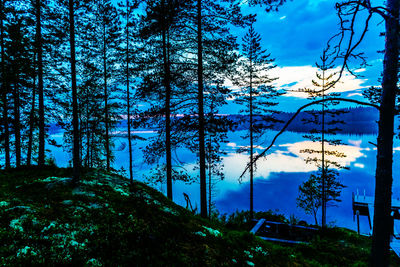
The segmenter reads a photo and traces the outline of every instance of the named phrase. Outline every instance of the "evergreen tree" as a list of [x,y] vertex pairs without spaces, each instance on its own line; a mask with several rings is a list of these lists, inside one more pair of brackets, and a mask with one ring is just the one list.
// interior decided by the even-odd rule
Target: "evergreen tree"
[[8,35],[8,42],[6,43],[6,47],[8,62],[8,81],[10,86],[12,99],[12,113],[13,117],[12,124],[14,135],[15,164],[18,168],[22,164],[23,156],[22,152],[25,147],[25,128],[26,121],[27,108],[29,105],[29,96],[32,91],[32,72],[33,72],[31,63],[33,56],[33,50],[30,33],[31,22],[28,17],[25,7],[21,7],[16,3],[10,6],[10,15],[7,29]]
[[75,13],[74,0],[69,0],[69,31],[70,53],[71,75],[72,103],[73,115],[72,123],[73,127],[73,183],[75,184],[79,181],[80,177],[80,169],[81,165],[80,152],[80,136],[79,125],[78,102],[77,84],[76,61],[76,56],[75,33]]
[[222,89],[220,85],[216,86],[207,86],[205,96],[206,117],[205,115],[206,123],[205,128],[207,173],[208,179],[208,215],[210,219],[212,217],[215,206],[213,199],[216,193],[215,188],[217,183],[225,178],[223,161],[222,157],[227,154],[221,148],[222,144],[228,142],[227,132],[232,129],[234,123],[225,117],[226,116],[217,115],[219,107],[220,107],[226,104],[226,95],[230,93],[221,94]]
[[38,162],[39,166],[44,165],[45,161],[45,126],[44,95],[43,66],[43,62],[42,29],[42,0],[36,0],[35,4],[36,16],[36,43],[37,63],[38,85],[39,114],[39,147]]
[[[334,146],[342,144],[340,140],[333,137],[340,131],[339,125],[344,123],[339,116],[347,111],[343,110],[328,109],[329,106],[338,104],[337,100],[330,103],[328,102],[322,102],[320,111],[313,110],[305,112],[311,115],[311,119],[304,119],[303,121],[307,124],[312,124],[316,126],[306,135],[303,136],[311,141],[321,143],[321,149],[316,149],[309,148],[299,151],[311,155],[305,159],[307,163],[314,162],[321,171],[321,202],[322,214],[321,223],[324,228],[326,225],[326,174],[327,166],[331,166],[340,169],[345,169],[346,167],[331,159],[327,159],[326,155],[332,157],[341,158],[347,156],[336,150],[326,150],[325,143]],[[329,90],[333,88],[335,81],[335,72],[331,71],[333,67],[326,50],[324,50],[322,55],[320,58],[322,63],[316,63],[320,71],[316,73],[317,79],[312,81],[317,90],[306,90],[313,101],[319,98],[323,100],[339,95],[336,93],[330,93]],[[327,114],[330,118],[329,125],[325,121]],[[339,176],[339,172],[330,172],[331,175]]]
[[5,42],[5,30],[6,8],[6,0],[0,0],[0,38],[1,60],[1,69],[0,67],[1,75],[1,81],[0,86],[1,84],[2,119],[2,123],[4,135],[4,139],[5,162],[5,168],[11,168],[10,153],[10,139],[8,115],[8,87],[6,69],[6,65]]
[[[147,1],[146,11],[146,15],[142,17],[141,36],[143,40],[143,48],[145,51],[145,60],[141,90],[138,93],[138,97],[142,99],[148,98],[155,102],[141,115],[153,118],[152,122],[158,126],[160,136],[164,137],[163,139],[157,138],[145,149],[146,158],[149,163],[154,163],[165,154],[165,165],[167,188],[167,197],[172,199],[172,180],[182,176],[172,168],[172,149],[175,149],[179,144],[175,136],[172,135],[173,121],[171,120],[173,111],[178,112],[179,106],[183,104],[182,97],[185,99],[185,95],[181,90],[188,90],[191,88],[189,84],[185,83],[181,77],[182,67],[185,63],[182,60],[182,40],[183,32],[180,26],[182,11],[187,3],[183,1],[160,0],[162,1]],[[180,132],[175,130],[176,135]],[[151,122],[148,119],[146,123]]]
[[121,82],[126,84],[126,103],[127,125],[128,146],[129,160],[129,176],[131,184],[133,183],[133,163],[132,140],[133,137],[131,132],[132,124],[132,107],[131,82],[133,73],[138,74],[138,70],[131,66],[135,64],[134,51],[134,46],[136,46],[137,41],[135,37],[136,33],[133,31],[137,30],[137,18],[135,15],[134,11],[138,6],[139,3],[136,1],[126,0],[125,4],[124,2],[120,3],[121,13],[122,17],[125,18],[125,39],[121,48],[121,52],[120,62],[124,62],[125,68],[121,74]]
[[105,145],[106,167],[107,171],[111,170],[112,155],[111,150],[113,146],[110,136],[110,131],[115,125],[118,113],[116,110],[118,107],[116,102],[112,100],[112,89],[118,88],[115,84],[111,86],[109,85],[115,81],[116,69],[117,49],[121,40],[121,33],[119,17],[116,9],[109,0],[97,1],[96,11],[98,26],[98,32],[102,50],[100,51],[101,55],[101,64],[103,69],[104,97],[104,114],[105,136]]
[[[235,101],[239,104],[244,105],[245,109],[241,111],[248,115],[249,121],[245,120],[248,125],[249,133],[244,138],[249,138],[250,144],[249,149],[240,152],[245,152],[250,154],[250,166],[249,170],[250,178],[250,216],[252,219],[254,210],[253,203],[254,196],[253,192],[254,166],[253,162],[254,150],[254,144],[262,135],[266,128],[272,128],[277,119],[273,116],[278,112],[270,108],[278,104],[272,100],[284,93],[278,90],[271,84],[277,78],[271,78],[268,72],[272,69],[276,67],[273,63],[274,60],[261,47],[261,38],[259,34],[255,32],[253,25],[255,21],[253,18],[248,31],[242,40],[242,52],[243,56],[238,65],[239,65],[237,76],[234,79],[235,84],[242,88],[236,95]],[[254,115],[264,115],[264,120],[263,125],[258,124],[254,119]]]
[[207,191],[205,135],[204,95],[205,87],[209,84],[220,84],[220,81],[227,77],[229,73],[233,71],[233,66],[237,59],[235,51],[237,47],[236,39],[230,32],[229,26],[238,26],[242,27],[247,22],[247,18],[242,16],[240,10],[240,3],[233,1],[219,1],[221,2],[196,0],[197,1],[187,1],[180,23],[182,30],[185,34],[185,49],[186,61],[189,66],[194,66],[184,72],[184,78],[197,86],[196,94],[197,114],[196,133],[197,151],[199,158],[200,186],[200,209],[202,217],[207,217]]

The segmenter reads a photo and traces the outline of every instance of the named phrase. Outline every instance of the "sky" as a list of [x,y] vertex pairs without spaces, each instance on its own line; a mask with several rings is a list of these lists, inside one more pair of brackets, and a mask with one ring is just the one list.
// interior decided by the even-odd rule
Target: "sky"
[[[315,64],[318,60],[330,37],[339,31],[339,19],[336,13],[335,6],[336,1],[328,0],[293,0],[284,4],[278,12],[267,13],[262,7],[244,7],[244,14],[257,14],[257,21],[254,28],[262,36],[262,47],[270,53],[278,67],[271,72],[271,77],[279,77],[275,85],[279,88],[294,90],[306,87],[311,87],[311,82],[315,77],[317,69]],[[382,71],[382,54],[377,52],[384,49],[384,38],[378,35],[385,29],[380,16],[376,15],[372,20],[368,31],[358,51],[365,53],[369,66],[358,70],[357,73],[363,76],[357,78],[347,73],[340,84],[336,86],[335,92],[343,92],[342,96],[362,100],[361,93],[364,88],[379,84],[378,80]],[[293,111],[308,102],[303,94],[291,93],[279,99],[279,109],[287,111]],[[236,113],[238,108],[234,103],[230,103],[222,109],[220,113]],[[360,32],[364,25],[365,14],[362,15],[356,24],[356,32]],[[237,35],[242,36],[246,30],[238,30]],[[359,65],[354,61],[353,70]],[[342,107],[349,105],[344,103]]]

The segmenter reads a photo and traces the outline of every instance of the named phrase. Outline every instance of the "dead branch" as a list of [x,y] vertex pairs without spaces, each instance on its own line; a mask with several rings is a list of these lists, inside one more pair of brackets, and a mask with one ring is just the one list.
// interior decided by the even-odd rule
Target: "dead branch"
[[269,150],[275,143],[278,137],[283,133],[284,133],[287,128],[291,123],[300,113],[300,112],[308,107],[325,102],[332,101],[340,101],[354,103],[361,105],[373,107],[379,110],[381,109],[378,105],[351,99],[332,97],[334,98],[328,98],[321,100],[314,101],[300,107],[292,117],[288,120],[284,126],[275,136],[268,147],[261,153],[254,158],[252,162],[248,163],[245,169],[241,175],[240,177],[241,179],[253,163],[254,164],[262,157],[264,157]]

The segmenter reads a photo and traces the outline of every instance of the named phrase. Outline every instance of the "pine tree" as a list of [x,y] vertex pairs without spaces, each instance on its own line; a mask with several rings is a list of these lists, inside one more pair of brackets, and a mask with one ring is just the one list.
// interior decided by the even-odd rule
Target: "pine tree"
[[5,15],[6,10],[5,5],[6,0],[0,0],[0,38],[1,60],[1,69],[0,67],[1,74],[1,90],[2,112],[2,123],[4,131],[4,139],[5,161],[5,168],[11,168],[10,153],[10,138],[8,116],[8,87],[6,69],[6,65],[5,42],[5,28],[4,24],[6,13]]
[[[244,105],[245,109],[240,111],[245,113],[249,119],[248,123],[249,133],[243,138],[249,138],[250,144],[249,148],[245,152],[249,153],[250,166],[249,170],[250,178],[250,217],[253,218],[254,205],[253,204],[254,195],[253,187],[254,171],[255,167],[253,163],[254,151],[254,144],[262,135],[266,126],[264,125],[268,123],[267,128],[271,128],[277,120],[273,117],[278,112],[270,108],[278,104],[274,99],[283,94],[283,92],[276,89],[271,83],[277,79],[269,77],[269,71],[277,66],[273,64],[273,59],[261,46],[261,38],[259,34],[255,32],[253,25],[255,21],[253,18],[248,31],[242,40],[242,52],[243,56],[239,63],[238,72],[234,78],[234,83],[242,88],[236,95],[235,101],[239,104]],[[254,118],[258,115],[263,115],[263,125],[260,125]]]
[[217,183],[225,178],[223,160],[223,156],[227,154],[222,149],[222,144],[228,142],[227,132],[232,129],[234,123],[225,116],[217,115],[220,107],[226,104],[226,96],[230,94],[229,89],[225,88],[226,92],[221,94],[222,89],[220,84],[216,86],[207,86],[205,93],[205,101],[206,115],[205,117],[206,121],[205,125],[206,153],[206,158],[208,182],[208,212],[209,218],[211,218],[215,207],[213,199],[216,193],[215,186]]
[[[316,150],[311,148],[305,149],[299,152],[310,154],[310,156],[306,158],[306,163],[315,163],[321,172],[321,202],[322,214],[321,223],[324,228],[326,225],[326,213],[327,202],[326,191],[327,187],[326,180],[325,182],[327,166],[331,166],[339,169],[343,169],[347,168],[334,160],[326,159],[326,155],[339,158],[344,157],[346,155],[335,150],[326,150],[325,143],[335,146],[341,144],[341,140],[335,139],[334,137],[341,129],[337,126],[345,122],[337,118],[347,111],[341,110],[336,110],[328,109],[328,107],[339,103],[334,101],[330,103],[322,102],[320,111],[307,111],[307,113],[311,115],[311,118],[302,119],[305,123],[309,123],[316,126],[312,129],[309,134],[304,135],[304,137],[313,141],[321,143],[321,149]],[[328,92],[333,88],[334,82],[334,78],[336,74],[332,69],[333,68],[326,50],[324,50],[321,58],[321,64],[317,63],[317,67],[321,71],[316,73],[317,81],[313,80],[313,85],[318,89],[314,90],[306,90],[308,93],[311,99],[316,100],[318,97],[324,100],[330,97],[338,96],[338,94]],[[333,175],[338,176],[340,172],[329,172]],[[329,115],[329,121],[326,121],[326,116]]]
[[41,13],[42,5],[42,0],[36,0],[36,6],[35,4],[36,14],[36,43],[37,63],[38,81],[39,115],[39,149],[38,162],[39,166],[43,166],[45,163],[45,128],[44,93],[43,70],[43,57],[42,34],[42,11]]
[[103,69],[104,97],[104,114],[105,136],[105,145],[106,167],[107,171],[111,170],[112,153],[111,152],[113,145],[110,135],[110,131],[115,125],[117,117],[115,109],[118,108],[116,102],[112,102],[113,94],[113,89],[116,89],[116,86],[111,84],[114,82],[113,76],[114,77],[116,73],[116,62],[117,50],[120,41],[121,33],[119,17],[116,9],[109,0],[104,0],[97,2],[96,13],[98,24],[98,29],[99,39],[101,43],[101,64]]
[[[236,39],[229,33],[228,25],[239,26],[243,26],[247,19],[241,15],[239,3],[232,1],[222,1],[222,5],[213,1],[197,0],[190,9],[187,15],[188,23],[195,31],[191,33],[195,41],[189,46],[188,50],[196,56],[197,74],[197,98],[198,122],[197,126],[200,180],[200,212],[202,217],[207,217],[206,159],[205,136],[204,96],[205,83],[212,83],[216,80],[220,79],[230,71],[236,60],[233,52],[237,47]],[[192,10],[197,10],[194,15]],[[192,47],[197,47],[194,49],[189,49]]]
[[134,54],[133,48],[136,42],[134,34],[137,34],[133,31],[138,29],[133,27],[135,27],[137,23],[137,19],[135,16],[134,10],[139,6],[137,1],[126,0],[126,3],[120,3],[119,6],[121,9],[121,14],[125,19],[125,39],[123,43],[126,46],[121,48],[122,53],[121,54],[120,61],[125,63],[125,68],[121,76],[121,82],[126,84],[126,103],[127,125],[128,144],[129,162],[129,173],[130,183],[133,184],[133,165],[132,136],[131,130],[132,126],[132,104],[131,100],[132,96],[131,91],[131,77],[134,71],[137,75],[138,71],[134,69],[136,67],[132,67],[134,59],[133,60]]
[[7,56],[9,59],[7,68],[9,72],[8,76],[12,99],[12,113],[13,117],[12,121],[12,125],[14,133],[14,137],[15,165],[18,167],[22,165],[23,157],[22,151],[25,149],[25,133],[26,113],[29,101],[29,91],[32,91],[31,77],[33,72],[31,62],[33,49],[31,40],[30,31],[31,22],[25,9],[20,7],[17,3],[13,3],[14,5],[10,6],[12,15],[9,19],[7,30],[8,34],[8,42],[6,45]]
[[75,13],[74,0],[69,0],[69,26],[70,52],[71,74],[71,81],[72,97],[73,119],[73,174],[73,183],[76,185],[80,178],[80,169],[81,165],[80,152],[80,138],[79,123],[78,104],[77,85],[76,62],[75,34]]
[[177,146],[172,135],[172,109],[177,110],[176,104],[172,102],[173,97],[178,93],[179,88],[183,88],[177,71],[172,71],[176,64],[182,64],[178,54],[181,49],[181,42],[175,40],[179,38],[182,34],[181,29],[176,26],[185,3],[184,2],[167,0],[160,1],[147,1],[146,11],[146,15],[142,17],[141,37],[144,42],[144,48],[146,52],[146,61],[144,75],[141,92],[138,92],[141,98],[151,97],[158,104],[153,104],[144,114],[147,118],[148,114],[158,121],[160,135],[164,135],[165,139],[153,142],[146,150],[147,160],[151,162],[157,161],[165,152],[165,165],[167,188],[167,197],[171,199],[173,195],[172,186],[173,177],[175,172],[172,165],[172,149]]

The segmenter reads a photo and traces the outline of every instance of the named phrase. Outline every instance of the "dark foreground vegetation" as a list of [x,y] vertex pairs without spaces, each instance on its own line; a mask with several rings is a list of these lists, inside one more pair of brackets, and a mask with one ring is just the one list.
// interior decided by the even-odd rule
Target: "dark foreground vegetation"
[[[324,231],[320,230],[310,244],[289,245],[266,242],[248,232],[251,226],[249,212],[238,212],[230,216],[220,216],[219,219],[206,220],[173,203],[157,191],[137,181],[130,186],[128,180],[116,175],[93,169],[85,171],[77,187],[70,186],[72,170],[49,167],[41,170],[30,167],[0,172],[0,243],[0,264],[8,266],[26,265],[89,266],[123,266],[127,265],[184,266],[351,266],[366,266],[369,255],[370,239],[356,234],[352,231],[340,228],[329,228]],[[289,222],[281,215],[277,215],[270,212],[259,212],[253,216],[284,222]],[[392,256],[392,264],[399,265],[400,261]]]

